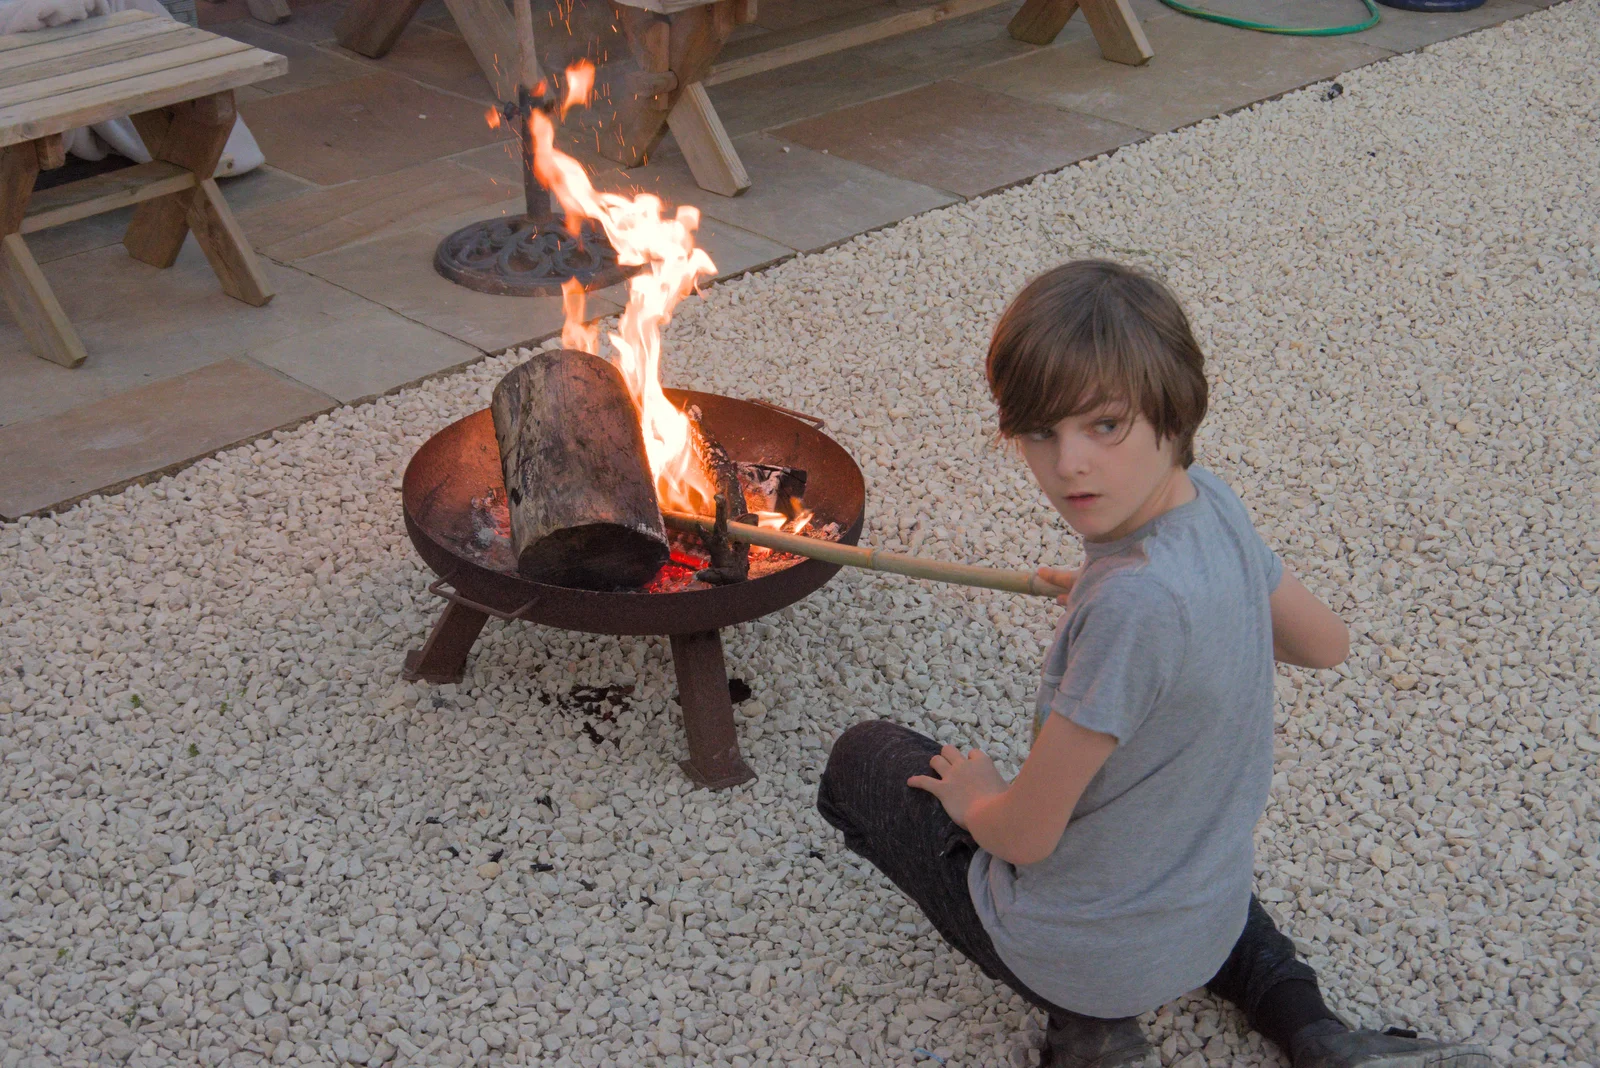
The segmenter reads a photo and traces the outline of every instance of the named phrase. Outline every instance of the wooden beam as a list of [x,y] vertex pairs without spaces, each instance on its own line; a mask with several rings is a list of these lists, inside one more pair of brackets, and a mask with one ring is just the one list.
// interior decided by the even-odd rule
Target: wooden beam
[[59,133],[44,137],[33,142],[38,157],[40,170],[53,170],[65,165],[66,149],[63,134]]
[[[231,92],[169,108],[171,119],[165,138],[152,146],[148,138],[146,146],[152,156],[190,171],[198,181],[211,178],[236,118]],[[196,190],[191,188],[138,204],[122,243],[133,258],[163,269],[173,265],[189,230],[188,218]],[[152,122],[141,114],[132,117],[141,134]]]
[[701,188],[728,197],[739,195],[750,187],[751,181],[722,123],[714,110],[702,84],[696,83],[687,87],[668,116],[668,125],[697,183]]
[[193,188],[197,184],[193,173],[174,164],[157,160],[71,182],[34,193],[28,204],[20,232],[25,235]]
[[1154,53],[1130,5],[1129,0],[1080,0],[1080,6],[1106,60],[1139,67],[1153,58]]
[[703,81],[707,86],[716,85],[909,32],[1008,3],[1013,0],[945,0],[937,4],[901,12],[876,21],[798,41],[792,44],[715,64]]
[[1027,0],[1008,24],[1008,33],[1016,40],[1039,46],[1049,46],[1078,9],[1078,0]]
[[226,294],[253,306],[263,306],[271,300],[274,294],[247,239],[224,199],[214,179],[206,178],[199,185],[191,201],[187,222]]
[[368,58],[381,58],[388,53],[422,4],[424,0],[352,0],[336,27],[336,37],[340,45]]
[[517,100],[518,51],[516,27],[510,11],[502,0],[446,0],[446,6],[484,74],[500,100]]
[[43,358],[69,368],[79,366],[86,358],[86,351],[20,234],[11,232],[0,239],[0,293],[36,354]]

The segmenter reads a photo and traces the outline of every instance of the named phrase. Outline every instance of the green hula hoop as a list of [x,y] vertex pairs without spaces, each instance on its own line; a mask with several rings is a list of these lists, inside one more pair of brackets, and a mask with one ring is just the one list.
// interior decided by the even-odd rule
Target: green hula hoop
[[1334,27],[1302,28],[1277,26],[1229,16],[1190,6],[1177,0],[1160,0],[1167,6],[1186,15],[1237,28],[1283,35],[1311,37],[1327,37],[1361,32],[1379,23],[1381,16],[1373,0],[1362,0],[1369,14],[1365,21]]

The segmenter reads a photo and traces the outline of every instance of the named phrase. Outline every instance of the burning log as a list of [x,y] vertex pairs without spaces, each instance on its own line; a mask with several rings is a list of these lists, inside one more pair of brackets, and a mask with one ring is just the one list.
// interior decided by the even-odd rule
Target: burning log
[[522,575],[533,580],[588,589],[623,589],[645,585],[668,559],[668,545],[636,407],[617,367],[597,356],[569,349],[540,353],[504,377],[494,390],[491,409],[509,501],[512,548]]

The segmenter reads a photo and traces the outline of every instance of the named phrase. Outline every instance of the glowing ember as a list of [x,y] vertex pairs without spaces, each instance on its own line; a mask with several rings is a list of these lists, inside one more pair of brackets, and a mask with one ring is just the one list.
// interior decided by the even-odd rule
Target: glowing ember
[[499,129],[502,123],[502,118],[499,109],[490,106],[485,113],[485,118],[488,126],[492,129]]
[[[713,513],[715,490],[691,444],[689,418],[666,399],[660,385],[661,333],[678,302],[692,292],[700,277],[716,274],[715,264],[692,240],[701,218],[696,208],[682,205],[671,219],[662,217],[660,199],[646,193],[633,198],[596,191],[580,163],[554,147],[554,125],[544,112],[534,110],[529,119],[535,148],[534,174],[563,206],[571,233],[579,234],[584,218],[598,222],[610,240],[622,265],[647,267],[629,280],[630,295],[617,332],[610,335],[615,361],[640,412],[646,448],[661,508],[703,514]],[[576,285],[563,289],[566,321],[562,339],[565,346],[598,354],[598,331],[584,323],[584,293]],[[581,62],[568,69],[564,109],[586,101],[594,79],[593,66]]]

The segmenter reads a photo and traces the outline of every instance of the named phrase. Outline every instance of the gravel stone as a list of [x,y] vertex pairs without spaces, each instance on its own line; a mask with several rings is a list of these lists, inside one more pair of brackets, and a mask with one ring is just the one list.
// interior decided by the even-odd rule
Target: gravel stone
[[[813,807],[829,742],[854,721],[884,715],[991,754],[1010,771],[1026,751],[1028,701],[1057,610],[1046,602],[845,571],[802,604],[724,633],[730,668],[755,691],[738,716],[755,783],[715,795],[691,788],[675,763],[685,752],[666,642],[490,622],[459,686],[406,684],[399,669],[441,609],[401,523],[396,490],[407,460],[430,433],[482,406],[520,351],[228,451],[161,480],[0,529],[0,791],[0,990],[5,1068],[26,1064],[828,1065],[1033,1064],[1042,1019],[951,952],[887,881],[843,849]],[[824,418],[868,477],[868,544],[1015,569],[1080,559],[1013,454],[995,444],[981,361],[997,312],[1031,274],[1074,256],[1110,255],[1158,270],[1184,298],[1210,362],[1213,407],[1196,449],[1245,499],[1267,540],[1353,627],[1354,655],[1336,671],[1280,670],[1274,797],[1258,833],[1258,886],[1350,1019],[1478,1040],[1513,1065],[1599,1065],[1600,691],[1594,656],[1600,612],[1600,411],[1593,389],[1600,317],[1600,3],[1577,0],[1340,77],[1341,96],[1318,85],[712,288],[681,306],[664,351],[668,384],[773,399]],[[1196,994],[1144,1018],[1165,1065],[1282,1065],[1232,1009]],[[601,716],[573,690],[614,694]]]

